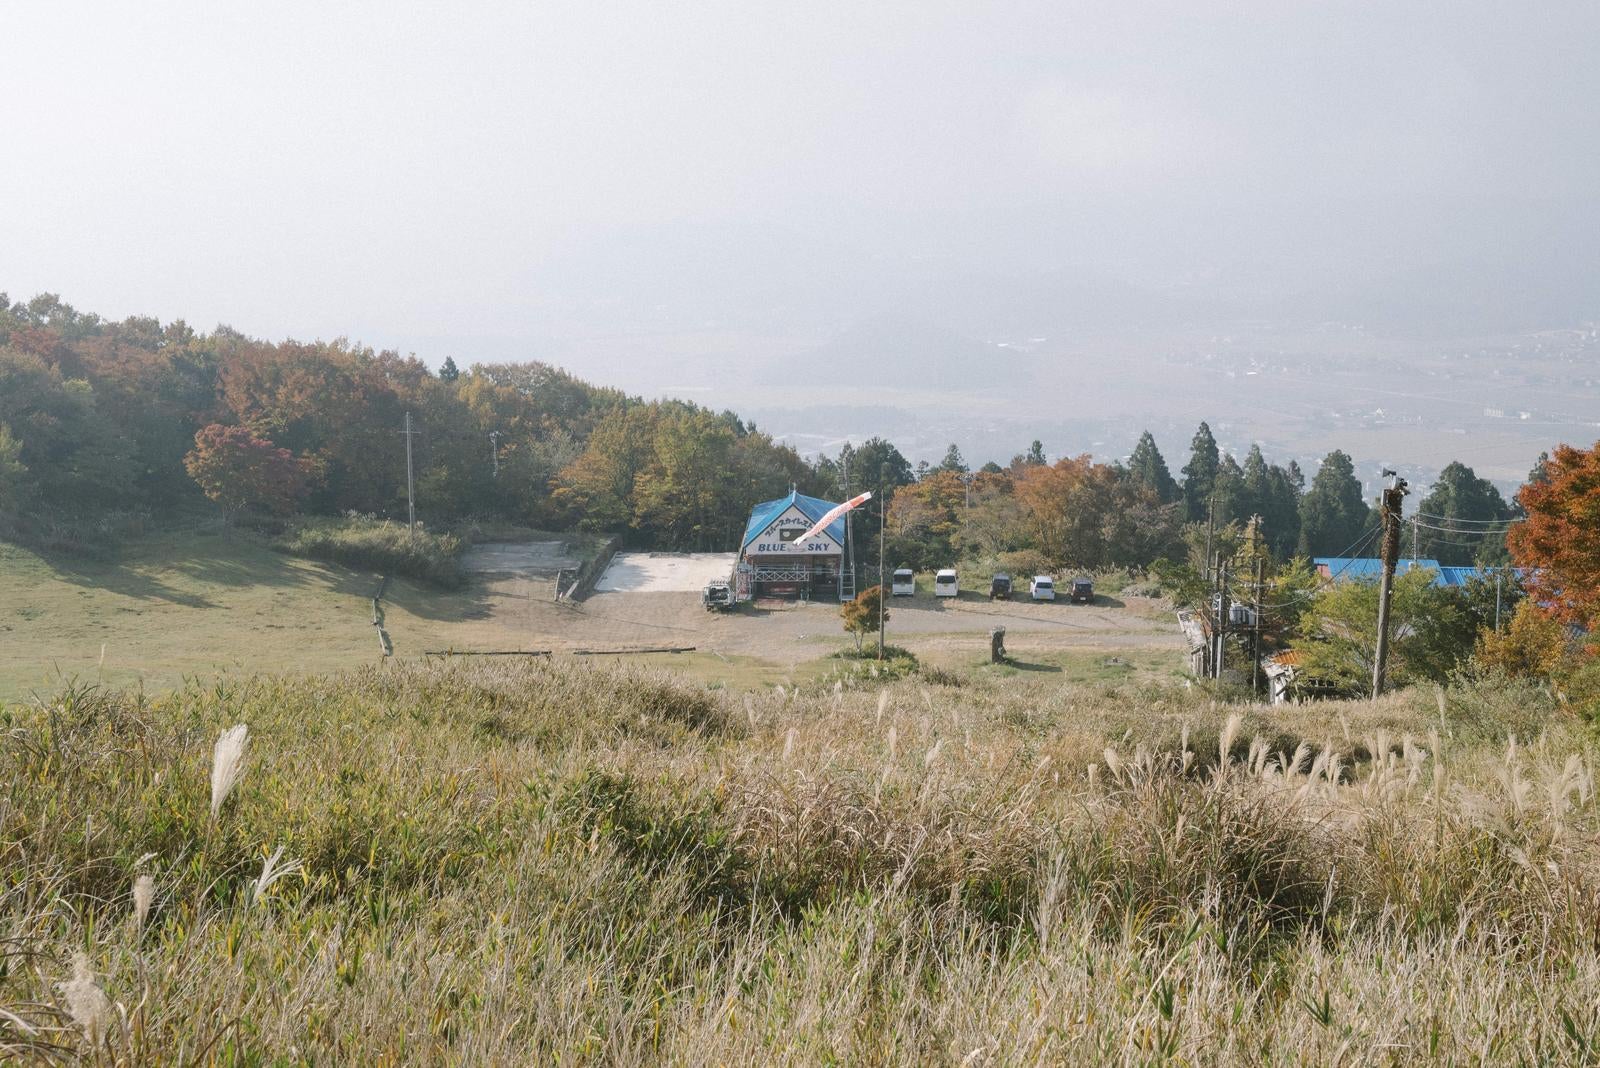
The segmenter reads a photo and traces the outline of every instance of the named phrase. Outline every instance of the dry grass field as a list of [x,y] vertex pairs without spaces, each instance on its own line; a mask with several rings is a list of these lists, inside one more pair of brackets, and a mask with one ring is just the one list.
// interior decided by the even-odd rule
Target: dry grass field
[[1600,879],[1592,735],[1533,691],[1486,685],[1403,693],[1378,702],[1279,709],[1224,706],[1156,671],[1117,678],[973,670],[926,679],[817,681],[736,694],[643,667],[563,661],[396,664],[330,679],[231,676],[152,697],[80,687],[0,711],[0,1044],[11,1057],[132,1063],[1221,1064],[1594,1063],[1600,1044]]

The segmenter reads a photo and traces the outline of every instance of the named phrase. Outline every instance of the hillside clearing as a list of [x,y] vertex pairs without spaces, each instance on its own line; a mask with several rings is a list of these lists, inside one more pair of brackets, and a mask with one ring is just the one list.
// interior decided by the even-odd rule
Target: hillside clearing
[[[336,672],[373,664],[382,659],[369,604],[381,577],[374,573],[281,554],[248,532],[151,536],[126,545],[114,563],[66,561],[0,542],[0,700],[51,692],[67,678],[167,691],[189,677],[208,679],[220,672]],[[837,668],[829,656],[849,644],[834,604],[751,607],[729,614],[706,613],[696,592],[599,592],[577,604],[556,603],[554,566],[596,552],[598,540],[546,540],[483,545],[476,558],[480,567],[461,589],[446,590],[400,577],[387,584],[383,619],[399,661],[435,652],[622,650],[693,646],[695,653],[669,658],[627,656],[645,663],[665,662],[708,684],[738,689],[819,677]],[[891,603],[890,638],[933,665],[964,669],[983,660],[989,628],[1003,624],[1019,672],[1120,660],[1169,677],[1182,665],[1179,633],[1154,603],[1135,598],[1092,606],[993,603],[973,595],[951,604],[925,596]],[[1113,663],[1108,677],[1126,674]]]
[[378,577],[333,565],[284,556],[249,535],[220,533],[147,538],[129,546],[116,563],[52,560],[16,546],[0,542],[0,698],[15,700],[32,691],[51,692],[67,677],[162,690],[176,686],[187,676],[206,676],[223,670],[330,672],[375,660],[379,649],[364,603],[376,589]]

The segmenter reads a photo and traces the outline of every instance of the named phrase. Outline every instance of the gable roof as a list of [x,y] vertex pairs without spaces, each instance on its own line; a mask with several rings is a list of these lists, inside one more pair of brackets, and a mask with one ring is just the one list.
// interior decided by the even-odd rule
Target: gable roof
[[[787,496],[758,504],[752,509],[741,544],[741,551],[751,543],[764,529],[792,506],[814,523],[819,520],[829,511],[837,506],[837,502],[832,502],[801,494],[793,490]],[[845,521],[842,517],[829,524],[824,532],[838,544],[843,546],[845,538]]]

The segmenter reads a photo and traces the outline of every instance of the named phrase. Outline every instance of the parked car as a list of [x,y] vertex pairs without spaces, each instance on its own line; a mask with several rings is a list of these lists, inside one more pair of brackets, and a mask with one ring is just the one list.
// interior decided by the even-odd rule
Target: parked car
[[1009,600],[1012,593],[1012,580],[1010,575],[1003,573],[996,573],[992,578],[989,595],[991,599],[1002,599]]
[[939,597],[958,597],[959,593],[957,572],[953,569],[943,569],[936,572],[934,586],[934,596]]
[[891,596],[914,596],[916,591],[914,570],[907,568],[899,568],[893,572],[891,582]]
[[1035,575],[1030,584],[1030,594],[1033,601],[1054,601],[1056,597],[1052,577],[1048,575]]
[[1093,603],[1095,596],[1092,582],[1089,578],[1080,576],[1072,580],[1070,596],[1071,603]]
[[704,608],[709,611],[726,611],[734,608],[734,599],[731,585],[726,581],[717,580],[711,582],[704,587],[702,593],[702,603]]

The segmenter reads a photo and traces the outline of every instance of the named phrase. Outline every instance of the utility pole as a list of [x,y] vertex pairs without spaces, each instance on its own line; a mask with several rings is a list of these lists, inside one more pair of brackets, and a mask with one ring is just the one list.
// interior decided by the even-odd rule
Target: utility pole
[[413,536],[415,532],[416,521],[414,495],[414,473],[412,440],[415,432],[412,428],[411,412],[406,411],[403,433],[406,439],[407,485],[408,505],[408,530]]
[[490,432],[488,436],[491,442],[491,456],[493,467],[493,477],[497,479],[498,475],[498,439],[500,432],[496,430]]
[[[848,557],[851,577],[850,588],[853,596],[860,592],[857,588],[857,564],[853,541],[853,529],[850,512],[845,513],[846,534],[846,549]],[[842,462],[844,485],[844,501],[852,498],[849,474],[850,449],[842,451]],[[844,565],[841,558],[841,573]]]
[[1228,564],[1226,560],[1221,560],[1218,566],[1219,581],[1218,585],[1216,641],[1214,677],[1221,681],[1225,664],[1225,649],[1229,618],[1230,607],[1227,587],[1228,573]]
[[1403,498],[1408,492],[1406,481],[1394,472],[1385,470],[1383,474],[1392,476],[1391,484],[1383,493],[1380,514],[1383,528],[1381,546],[1382,570],[1379,594],[1378,631],[1374,662],[1373,685],[1373,700],[1377,699],[1383,692],[1389,641],[1389,616],[1393,580],[1399,553]]
[[1414,516],[1412,526],[1412,545],[1413,553],[1411,566],[1416,568],[1419,551],[1419,516]]
[[883,497],[881,483],[876,500],[880,514],[880,549],[879,574],[879,620],[878,657],[880,661],[884,658],[886,614],[885,602],[886,598],[885,584],[886,534],[886,502]]
[[1208,499],[1208,520],[1205,557],[1205,566],[1207,570],[1206,579],[1212,579],[1211,570],[1213,566],[1212,552],[1214,528],[1214,493]]
[[1264,577],[1264,563],[1262,557],[1258,554],[1255,559],[1254,603],[1253,608],[1252,677],[1252,693],[1258,693],[1261,656],[1262,604],[1262,592]]
[[1497,633],[1500,628],[1500,624],[1502,600],[1502,572],[1500,568],[1496,568],[1496,591],[1495,614],[1494,628]]

